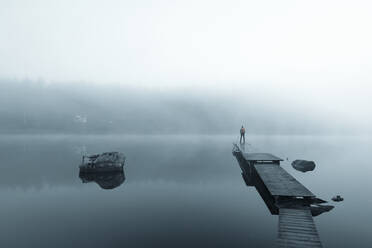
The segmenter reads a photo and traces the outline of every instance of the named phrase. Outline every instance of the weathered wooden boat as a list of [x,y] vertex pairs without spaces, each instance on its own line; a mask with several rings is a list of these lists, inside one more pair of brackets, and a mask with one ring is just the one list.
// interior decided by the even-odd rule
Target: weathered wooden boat
[[80,173],[89,173],[106,172],[110,172],[123,171],[123,167],[125,162],[125,157],[122,153],[116,152],[107,152],[105,153],[93,155],[86,155],[82,157],[82,162],[80,166],[79,165],[80,171]]

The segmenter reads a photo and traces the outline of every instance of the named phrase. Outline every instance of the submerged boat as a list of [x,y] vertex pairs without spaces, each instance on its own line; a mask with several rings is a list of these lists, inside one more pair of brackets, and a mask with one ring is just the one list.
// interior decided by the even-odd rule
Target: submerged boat
[[81,174],[82,173],[90,173],[105,172],[109,172],[122,171],[125,161],[125,157],[122,153],[116,152],[108,152],[100,154],[83,156],[81,165],[79,166]]

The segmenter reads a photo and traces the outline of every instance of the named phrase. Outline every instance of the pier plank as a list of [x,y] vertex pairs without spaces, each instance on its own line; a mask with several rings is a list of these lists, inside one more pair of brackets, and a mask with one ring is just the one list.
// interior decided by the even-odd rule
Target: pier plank
[[246,161],[282,161],[284,160],[280,158],[271,154],[267,153],[243,153],[243,157],[244,157]]
[[[318,234],[309,208],[297,209],[283,208],[279,208],[279,224],[278,239],[277,241],[278,247],[322,247],[322,245]],[[303,221],[305,219],[308,221]]]
[[253,164],[259,176],[269,191],[271,195],[276,196],[281,196],[302,197],[315,197],[315,195],[311,192],[304,186],[300,183],[292,176],[281,167],[278,165],[269,163],[265,164]]

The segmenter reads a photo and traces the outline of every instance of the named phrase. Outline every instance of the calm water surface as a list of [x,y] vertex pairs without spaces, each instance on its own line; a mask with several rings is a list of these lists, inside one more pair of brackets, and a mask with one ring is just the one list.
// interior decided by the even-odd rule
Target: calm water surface
[[[232,144],[237,138],[233,136],[62,136],[58,135],[40,136],[0,136],[0,153],[1,159],[0,190],[1,200],[0,247],[234,247],[271,247],[275,245],[278,217],[271,215],[260,196],[253,187],[247,187],[242,179],[240,167],[231,153]],[[282,163],[283,167],[319,197],[328,200],[337,193],[345,198],[344,202],[331,204],[336,205],[334,209],[315,218],[316,225],[325,247],[371,247],[372,241],[371,229],[372,225],[371,213],[372,201],[370,194],[372,187],[370,153],[372,149],[372,142],[366,137],[255,136],[248,136],[246,150],[257,152],[269,152],[290,160]],[[119,186],[110,190],[102,189],[97,183],[82,183],[78,169],[82,153],[100,153],[107,151],[122,151],[127,157],[125,168],[125,181]],[[317,165],[314,172],[302,173],[294,170],[289,163],[295,159],[313,159]]]

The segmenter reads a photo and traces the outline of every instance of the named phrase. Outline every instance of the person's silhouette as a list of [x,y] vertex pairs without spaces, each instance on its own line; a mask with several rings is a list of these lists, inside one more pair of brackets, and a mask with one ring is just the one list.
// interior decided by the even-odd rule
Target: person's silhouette
[[240,143],[242,143],[242,139],[243,139],[243,143],[245,143],[245,128],[242,126],[240,130]]

